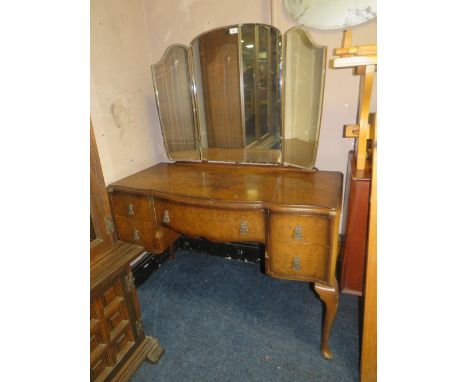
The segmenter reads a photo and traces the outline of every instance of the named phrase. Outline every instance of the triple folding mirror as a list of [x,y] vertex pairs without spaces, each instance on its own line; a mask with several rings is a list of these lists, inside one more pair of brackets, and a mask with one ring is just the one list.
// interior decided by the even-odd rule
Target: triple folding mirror
[[200,35],[193,40],[189,46],[173,45],[167,48],[161,60],[152,66],[152,72],[157,104],[167,153],[171,160],[219,161],[224,162],[290,165],[310,169],[314,167],[318,144],[325,73],[326,48],[315,44],[307,30],[301,27],[292,28],[283,35],[274,27],[262,24],[242,24],[215,29]]

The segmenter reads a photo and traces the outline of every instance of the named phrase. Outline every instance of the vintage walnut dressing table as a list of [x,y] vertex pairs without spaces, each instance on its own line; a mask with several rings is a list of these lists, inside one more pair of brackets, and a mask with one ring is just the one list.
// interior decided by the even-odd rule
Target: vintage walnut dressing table
[[325,316],[322,331],[321,351],[324,358],[332,358],[328,340],[338,303],[338,292],[335,271],[338,249],[338,231],[341,211],[342,173],[314,169],[319,132],[326,60],[326,49],[315,44],[306,30],[296,27],[282,35],[275,27],[259,24],[241,24],[213,30],[196,37],[189,46],[175,45],[168,48],[160,62],[152,66],[156,97],[167,154],[176,163],[161,163],[112,184],[108,187],[111,197],[118,233],[121,240],[142,245],[149,251],[161,253],[170,247],[180,234],[220,242],[256,242],[265,244],[265,270],[268,275],[285,279],[311,282],[325,305]]

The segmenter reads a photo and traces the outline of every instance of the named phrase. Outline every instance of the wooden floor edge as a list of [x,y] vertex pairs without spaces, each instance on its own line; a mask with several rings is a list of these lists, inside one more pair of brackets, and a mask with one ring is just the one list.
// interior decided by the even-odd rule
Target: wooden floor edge
[[136,371],[142,362],[147,358],[147,360],[154,364],[158,362],[164,352],[164,348],[161,346],[156,338],[148,336],[147,335],[142,342],[134,352],[133,354],[121,368],[111,381],[116,382],[127,382]]

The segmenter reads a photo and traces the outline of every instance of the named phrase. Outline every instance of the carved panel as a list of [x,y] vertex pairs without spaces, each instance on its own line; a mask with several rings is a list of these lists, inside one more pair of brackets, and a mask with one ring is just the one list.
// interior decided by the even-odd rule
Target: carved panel
[[101,289],[101,291],[92,296],[91,303],[90,340],[90,347],[91,353],[90,358],[91,376],[91,380],[96,382],[105,381],[110,378],[113,369],[131,349],[135,344],[135,340],[132,329],[131,317],[128,306],[129,300],[124,288],[125,272],[114,279],[108,286]]

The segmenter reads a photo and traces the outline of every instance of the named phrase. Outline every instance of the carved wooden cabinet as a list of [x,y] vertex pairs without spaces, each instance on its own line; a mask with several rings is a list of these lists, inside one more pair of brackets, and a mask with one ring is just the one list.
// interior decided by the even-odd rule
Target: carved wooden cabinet
[[156,339],[145,336],[138,300],[130,267],[130,263],[140,255],[144,250],[142,246],[117,240],[109,198],[105,187],[92,127],[91,125],[90,170],[91,222],[90,270],[90,378],[92,382],[126,381],[145,358],[155,363],[162,354],[163,350]]
[[139,304],[129,263],[140,254],[145,248],[124,242],[116,242],[108,252],[94,261],[91,267],[90,350],[91,381],[122,381],[128,379],[131,374],[142,360],[147,356],[149,351],[157,348],[158,344],[155,339],[145,337]]
[[103,380],[108,376],[116,364],[120,362],[128,353],[131,348],[141,341],[142,331],[141,321],[136,321],[134,310],[130,313],[130,309],[134,302],[128,295],[127,285],[126,282],[131,274],[124,269],[113,279],[108,280],[100,292],[92,291],[91,303],[90,339],[91,361],[91,373],[93,381]]

